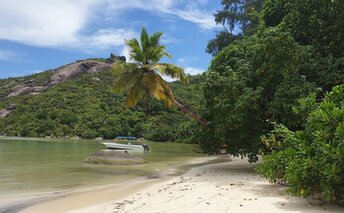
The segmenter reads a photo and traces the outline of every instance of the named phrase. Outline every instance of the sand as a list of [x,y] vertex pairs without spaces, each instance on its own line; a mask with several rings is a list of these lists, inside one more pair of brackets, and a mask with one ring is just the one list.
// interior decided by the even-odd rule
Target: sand
[[81,192],[61,198],[46,202],[27,208],[22,212],[56,212],[87,213],[102,212],[106,213],[123,212],[138,212],[142,213],[167,212],[176,212],[180,213],[185,212],[262,212],[278,212],[310,213],[327,212],[344,212],[344,208],[332,205],[322,205],[324,206],[311,205],[306,198],[292,197],[287,193],[285,188],[278,185],[269,184],[267,180],[254,173],[255,164],[248,164],[247,159],[243,159],[236,158],[231,161],[209,164],[193,168],[184,174],[173,177],[160,177],[155,179],[135,181],[126,185],[125,184],[114,186],[110,188],[101,188],[91,191]]

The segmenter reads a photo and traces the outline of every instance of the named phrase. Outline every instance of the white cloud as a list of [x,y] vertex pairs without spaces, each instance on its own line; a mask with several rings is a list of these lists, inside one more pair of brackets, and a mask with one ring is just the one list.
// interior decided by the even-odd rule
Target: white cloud
[[107,3],[109,9],[118,12],[123,12],[123,10],[132,9],[137,9],[149,11],[153,12],[156,14],[167,15],[171,15],[196,24],[203,29],[211,29],[218,28],[214,20],[213,13],[214,11],[201,10],[199,7],[206,4],[209,1],[205,0],[197,0],[192,2],[188,1],[178,0],[148,0],[144,1],[140,0],[128,0],[124,1],[120,0],[108,0]]
[[124,43],[125,39],[136,37],[136,33],[135,32],[131,30],[121,29],[100,29],[95,33],[89,36],[84,36],[79,38],[79,41],[74,44],[76,48],[82,46],[90,48],[105,49],[114,46],[122,46]]
[[200,74],[206,71],[206,69],[199,68],[193,67],[187,67],[183,70],[185,70],[185,73],[192,75],[195,75]]
[[123,45],[124,38],[132,37],[136,34],[130,29],[99,29],[93,33],[83,33],[83,32],[90,20],[95,15],[93,10],[103,4],[104,0],[51,0],[47,1],[43,0],[28,0],[24,2],[21,0],[2,1],[0,9],[0,39],[3,39],[35,46],[55,47],[62,48],[83,50],[108,48],[112,46],[119,46]]
[[[64,47],[72,47],[70,48],[80,47],[85,44],[101,48],[110,44],[115,45],[122,45],[125,37],[131,37],[135,34],[131,30],[121,29],[101,29],[92,35],[82,35],[81,32],[87,25],[93,15],[93,9],[104,5],[105,0],[51,0],[47,1],[43,0],[28,0],[24,2],[21,0],[2,1],[0,9],[0,24],[1,28],[0,35],[0,39],[9,40],[26,44],[39,46]],[[167,7],[170,5],[168,0],[162,4]],[[118,3],[121,1],[112,1],[112,3]],[[122,2],[122,7],[127,4]]]
[[206,11],[204,11],[200,10],[196,8],[194,9],[180,10],[175,12],[176,15],[185,20],[188,21],[192,22],[199,25],[202,28],[208,30],[216,28],[218,28],[218,27],[215,22],[214,19],[213,15]]
[[90,1],[82,1],[54,0],[47,1],[41,0],[29,0],[25,1],[19,0],[13,0],[9,1],[2,1],[0,9],[0,24],[1,28],[0,35],[0,39],[4,39],[23,43],[32,45],[45,46],[57,46],[69,43],[77,42],[77,33],[86,25],[87,19],[87,11],[93,3]]
[[104,1],[108,9],[115,10],[120,12],[121,11],[129,9],[139,9],[149,11],[164,12],[168,11],[175,6],[178,2],[178,0],[127,0],[125,1],[121,0],[106,0]]
[[[184,0],[124,0],[25,0],[1,1],[0,14],[0,39],[8,40],[30,45],[38,46],[84,50],[108,48],[110,46],[119,46],[123,45],[123,39],[133,37],[136,33],[129,27],[124,28],[102,29],[95,29],[94,34],[88,31],[92,21],[104,15],[115,17],[117,22],[126,20],[121,20],[120,15],[130,9],[145,10],[162,16],[177,17],[196,24],[203,29],[211,29],[216,27],[211,11],[204,11],[198,8],[205,4],[208,0],[197,0],[191,3]],[[164,43],[175,42],[172,38],[165,38]]]

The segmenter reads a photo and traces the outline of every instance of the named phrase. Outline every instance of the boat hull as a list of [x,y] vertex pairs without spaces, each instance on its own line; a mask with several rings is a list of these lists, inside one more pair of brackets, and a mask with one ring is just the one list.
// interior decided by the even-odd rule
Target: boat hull
[[102,143],[104,145],[109,149],[127,150],[140,150],[144,151],[144,147],[140,145],[127,144],[123,144],[114,142],[106,142]]

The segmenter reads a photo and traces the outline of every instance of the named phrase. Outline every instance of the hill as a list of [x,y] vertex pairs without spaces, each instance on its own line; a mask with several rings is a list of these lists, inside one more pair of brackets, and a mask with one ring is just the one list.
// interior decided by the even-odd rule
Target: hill
[[[90,139],[99,137],[106,138],[113,138],[119,135],[127,135],[146,138],[150,140],[163,141],[187,140],[192,133],[190,129],[194,122],[175,108],[167,108],[160,102],[153,100],[148,100],[133,109],[128,109],[124,107],[125,94],[116,93],[111,89],[115,78],[111,71],[111,63],[105,59],[90,59],[75,62],[58,68],[29,76],[16,78],[0,79],[0,134],[8,136],[39,137],[77,137]],[[173,82],[169,83],[178,100],[197,111],[201,98],[197,84],[201,81],[202,76],[190,76],[190,85],[184,85],[179,82]]]

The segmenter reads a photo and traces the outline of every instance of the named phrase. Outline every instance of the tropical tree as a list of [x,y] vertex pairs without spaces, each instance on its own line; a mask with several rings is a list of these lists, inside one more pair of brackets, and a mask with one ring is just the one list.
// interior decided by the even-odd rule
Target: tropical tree
[[214,56],[227,46],[231,44],[236,40],[242,39],[243,37],[252,35],[258,31],[259,21],[259,15],[263,7],[264,0],[222,0],[221,3],[224,9],[217,11],[214,15],[216,24],[220,24],[223,26],[223,30],[222,30],[216,34],[215,38],[209,41],[207,47],[206,52],[211,54]]
[[172,56],[166,52],[166,47],[160,44],[160,39],[163,34],[159,32],[149,36],[145,28],[143,28],[140,37],[140,41],[134,38],[125,42],[130,52],[130,62],[119,62],[113,65],[113,71],[117,78],[115,82],[114,88],[117,92],[129,88],[129,92],[126,101],[126,106],[129,108],[136,106],[139,101],[148,97],[153,97],[164,102],[168,106],[176,106],[181,111],[185,113],[194,119],[203,126],[207,126],[207,122],[191,111],[176,100],[171,89],[169,87],[161,75],[167,76],[179,80],[183,83],[187,83],[188,80],[184,71],[182,68],[172,64],[166,63],[159,63],[160,59],[165,56],[171,58]]
[[289,32],[285,32],[277,28],[269,28],[250,37],[246,37],[225,48],[214,57],[209,68],[202,85],[204,95],[202,116],[209,121],[209,126],[206,131],[202,130],[197,137],[203,151],[210,154],[217,153],[223,150],[230,154],[248,156],[251,161],[255,161],[262,146],[260,142],[260,136],[265,134],[273,128],[271,122],[283,123],[293,130],[301,129],[299,116],[293,113],[292,108],[299,98],[303,97],[314,91],[313,84],[309,83],[300,73],[302,66],[300,59],[303,53],[302,49],[295,41]]

